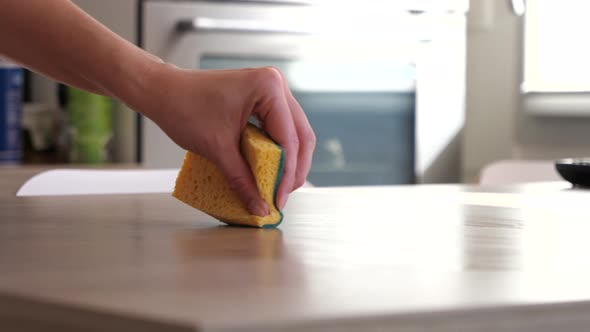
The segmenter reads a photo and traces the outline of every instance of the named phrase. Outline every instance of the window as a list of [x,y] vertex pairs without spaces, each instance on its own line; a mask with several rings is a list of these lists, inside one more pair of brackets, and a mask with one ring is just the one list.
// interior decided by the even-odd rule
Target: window
[[525,35],[524,54],[524,80],[522,86],[522,92],[526,94],[524,98],[525,110],[531,113],[550,115],[590,115],[590,57],[590,43],[587,38],[590,31],[590,22],[588,15],[590,8],[590,2],[577,0],[527,0],[524,30]]
[[525,78],[523,88],[524,92],[561,92],[590,91],[590,43],[588,37],[590,33],[590,2],[577,0],[529,0],[525,21]]

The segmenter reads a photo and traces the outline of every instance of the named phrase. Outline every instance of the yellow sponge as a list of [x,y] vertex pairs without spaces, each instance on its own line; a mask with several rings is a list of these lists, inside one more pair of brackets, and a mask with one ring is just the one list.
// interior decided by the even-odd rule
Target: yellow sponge
[[284,217],[275,204],[276,193],[282,174],[284,153],[282,148],[278,145],[256,126],[249,124],[242,133],[241,140],[241,152],[247,161],[254,176],[261,196],[270,208],[270,214],[264,217],[257,216],[250,214],[245,205],[229,187],[228,183],[216,165],[204,157],[190,152],[186,153],[184,161],[176,181],[175,189],[172,195],[183,202],[210,215],[223,222],[229,224],[268,228],[278,226]]

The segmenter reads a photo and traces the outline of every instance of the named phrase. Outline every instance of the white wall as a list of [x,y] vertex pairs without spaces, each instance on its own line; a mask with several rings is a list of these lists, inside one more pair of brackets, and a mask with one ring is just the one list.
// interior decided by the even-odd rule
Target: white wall
[[474,181],[482,167],[496,160],[512,158],[515,140],[515,115],[519,107],[520,57],[520,39],[519,34],[520,18],[513,15],[507,1],[489,0],[472,0],[468,17],[467,62],[466,126],[464,131],[463,154],[463,181]]
[[465,140],[463,147],[463,180],[468,181],[475,181],[482,167],[496,160],[503,159],[553,159],[575,156],[590,156],[590,117],[547,116],[531,115],[524,110],[520,88],[523,64],[523,18],[515,16],[512,12],[508,1],[488,0],[471,0],[469,19],[467,55],[467,84]]

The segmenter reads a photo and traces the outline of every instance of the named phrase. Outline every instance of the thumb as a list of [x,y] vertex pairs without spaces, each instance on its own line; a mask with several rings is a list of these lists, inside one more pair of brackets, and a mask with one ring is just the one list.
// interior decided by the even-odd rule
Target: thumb
[[216,162],[222,173],[228,182],[230,189],[236,193],[240,199],[245,205],[251,214],[263,217],[269,214],[270,210],[265,201],[261,198],[252,173],[247,163],[240,153],[238,147],[226,150],[223,154],[219,155]]

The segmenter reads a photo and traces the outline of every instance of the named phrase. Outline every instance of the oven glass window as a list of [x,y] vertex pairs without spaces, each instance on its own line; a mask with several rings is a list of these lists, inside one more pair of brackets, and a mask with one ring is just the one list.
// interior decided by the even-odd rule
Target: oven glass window
[[412,64],[387,62],[363,62],[269,59],[207,55],[200,59],[200,69],[230,69],[273,65],[280,68],[286,76],[295,97],[304,110],[317,136],[317,144],[312,167],[308,180],[317,186],[369,185],[392,184],[410,184],[415,182],[414,170],[415,158],[415,68]]

